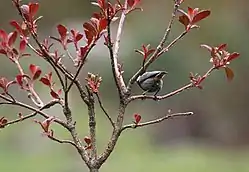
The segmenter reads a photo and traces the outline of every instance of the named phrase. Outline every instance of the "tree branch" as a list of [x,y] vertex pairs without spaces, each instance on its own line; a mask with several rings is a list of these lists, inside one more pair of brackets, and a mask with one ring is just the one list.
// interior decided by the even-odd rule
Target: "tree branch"
[[[122,100],[126,91],[126,86],[124,82],[123,77],[120,71],[119,72],[118,62],[117,60],[120,47],[121,38],[122,32],[123,29],[126,16],[126,10],[123,10],[121,15],[119,23],[117,32],[116,39],[114,43],[114,46],[112,46],[111,35],[110,27],[111,21],[109,14],[109,9],[107,10],[108,14],[108,24],[107,28],[108,36],[107,35],[108,41],[108,47],[110,55],[112,72],[113,73],[113,77],[115,81],[116,87],[117,87],[120,99],[121,100]],[[128,5],[128,4],[127,0],[125,0],[124,9],[127,9]]]
[[61,140],[57,138],[53,137],[55,136],[48,135],[48,139],[49,138],[52,140],[62,144],[70,144],[76,148],[77,149],[78,149],[77,145],[73,142],[69,140]]
[[86,86],[88,92],[89,102],[88,108],[89,124],[89,130],[91,142],[92,148],[90,149],[91,151],[90,160],[91,158],[92,162],[95,162],[97,158],[97,154],[96,139],[96,124],[95,107],[95,102],[94,97],[92,92],[88,86]]
[[193,87],[193,84],[191,83],[188,84],[182,87],[167,94],[162,96],[156,96],[156,97],[153,95],[136,95],[129,97],[127,101],[128,101],[128,103],[132,102],[132,101],[140,99],[141,100],[147,99],[156,100],[162,100],[173,96],[179,94],[179,93],[192,87]]
[[[4,125],[6,126],[20,122],[30,118],[34,117],[39,113],[36,111],[28,115],[21,117],[21,118],[10,121],[9,121]],[[53,100],[51,101],[43,106],[44,107],[42,107],[38,110],[41,111],[45,109],[48,109],[53,106],[57,104],[59,104],[61,103],[57,100]],[[12,103],[14,102],[7,102],[3,103],[0,103],[1,104],[15,105]],[[17,103],[16,105],[18,105]]]
[[97,98],[98,100],[98,104],[99,102],[100,107],[110,122],[113,128],[115,128],[115,124],[111,117],[110,116],[105,109],[101,101],[100,97],[98,93],[96,93]]
[[185,116],[189,116],[195,114],[192,112],[182,112],[184,113],[179,113],[169,114],[160,118],[146,122],[142,123],[134,124],[130,124],[123,126],[123,129],[122,127],[121,132],[127,129],[131,128],[133,129],[143,127],[150,125],[156,124],[161,122],[167,119],[173,118],[176,117]]
[[[32,111],[39,114],[45,118],[46,118],[46,119],[50,117],[50,116],[40,110],[33,107],[24,103],[14,100],[16,101],[13,101],[13,100],[9,98],[4,96],[5,95],[0,94],[0,98],[1,98],[8,102],[12,105],[14,105],[22,107]],[[59,124],[68,129],[69,129],[68,125],[61,120],[59,119],[55,119],[54,121]],[[50,104],[48,104],[46,108],[44,106],[44,110],[45,109],[50,107]],[[8,124],[7,122],[6,126]],[[16,123],[15,121],[14,123]]]

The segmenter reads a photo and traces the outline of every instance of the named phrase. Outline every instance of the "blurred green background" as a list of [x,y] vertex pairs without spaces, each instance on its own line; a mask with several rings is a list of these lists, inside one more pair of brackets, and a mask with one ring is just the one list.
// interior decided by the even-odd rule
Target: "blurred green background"
[[[187,83],[189,72],[202,74],[210,68],[209,53],[198,46],[203,43],[215,46],[227,42],[229,52],[238,52],[242,55],[230,65],[235,72],[235,79],[231,82],[227,82],[224,71],[216,71],[205,81],[203,90],[193,89],[182,93],[174,97],[160,102],[148,101],[136,101],[128,107],[125,117],[125,123],[132,123],[133,113],[140,113],[145,121],[164,115],[170,109],[174,112],[194,111],[195,115],[190,117],[178,118],[166,121],[157,125],[135,130],[128,130],[124,132],[119,141],[115,150],[109,159],[103,166],[101,171],[106,172],[116,171],[121,172],[131,171],[138,172],[161,171],[188,172],[249,172],[249,114],[249,93],[248,89],[249,79],[248,75],[249,64],[248,55],[249,29],[249,18],[248,8],[249,2],[245,0],[230,0],[208,1],[186,0],[182,7],[185,10],[188,6],[211,10],[211,16],[199,23],[201,29],[192,31],[166,54],[150,66],[150,70],[166,70],[170,73],[165,78],[164,90],[159,93],[166,93]],[[0,166],[2,171],[41,172],[77,172],[88,171],[75,150],[67,145],[60,145],[41,136],[41,128],[31,120],[0,130]],[[171,0],[142,0],[143,12],[136,11],[128,16],[122,38],[119,61],[124,65],[124,75],[126,82],[141,65],[141,56],[135,53],[133,49],[140,49],[142,44],[151,44],[154,48],[158,43],[170,18],[173,4]],[[71,28],[82,30],[82,24],[90,18],[92,13],[98,9],[90,4],[89,0],[40,0],[40,6],[39,15],[45,16],[39,23],[39,34],[42,38],[52,35],[56,35],[56,25],[61,23]],[[100,90],[104,105],[113,118],[116,116],[118,99],[110,68],[108,54],[106,48],[100,40],[91,55],[81,75],[82,83],[88,72],[99,73],[103,78]],[[74,117],[77,121],[77,128],[82,138],[88,134],[87,125],[87,115],[86,108],[79,98],[76,89],[70,96]],[[111,127],[101,111],[97,108],[97,130],[99,153],[103,150],[111,134]],[[3,0],[0,5],[0,27],[10,32],[12,28],[7,23],[13,19],[20,19],[12,5],[11,1]],[[6,57],[0,56],[0,76],[7,76],[10,80],[18,73],[15,67]],[[38,57],[32,56],[22,60],[22,64],[27,72],[29,63],[35,63],[40,65],[45,73],[51,70],[49,66]],[[0,106],[0,114],[10,119],[16,118],[18,112],[28,113],[26,110]],[[69,139],[69,135],[63,128],[53,125],[52,127],[57,137]],[[175,22],[170,37],[172,39],[180,34],[184,28],[179,22]],[[50,99],[47,87],[36,85],[44,101]],[[13,92],[19,100],[29,102],[24,93],[20,90],[13,88]],[[46,112],[63,119],[60,107],[56,107]],[[142,92],[139,88],[134,87],[133,91],[137,94]],[[117,22],[112,29],[114,34],[116,30]],[[72,66],[69,61],[65,60],[68,66]]]

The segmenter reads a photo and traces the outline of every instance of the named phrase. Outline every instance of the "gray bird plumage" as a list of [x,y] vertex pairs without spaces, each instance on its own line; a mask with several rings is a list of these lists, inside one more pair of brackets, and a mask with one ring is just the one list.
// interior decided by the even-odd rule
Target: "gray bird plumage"
[[144,94],[148,92],[155,92],[155,96],[161,90],[163,85],[163,81],[162,78],[168,73],[165,71],[152,71],[150,72],[146,72],[142,75],[138,77],[137,82],[141,89],[142,89],[146,92],[142,93]]

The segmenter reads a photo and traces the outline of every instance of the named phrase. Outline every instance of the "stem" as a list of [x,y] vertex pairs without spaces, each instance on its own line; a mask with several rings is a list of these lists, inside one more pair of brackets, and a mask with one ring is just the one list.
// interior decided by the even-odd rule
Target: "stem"
[[107,112],[104,107],[101,101],[100,97],[98,93],[96,93],[96,94],[100,107],[105,114],[111,124],[113,128],[115,128],[115,124],[111,117]]

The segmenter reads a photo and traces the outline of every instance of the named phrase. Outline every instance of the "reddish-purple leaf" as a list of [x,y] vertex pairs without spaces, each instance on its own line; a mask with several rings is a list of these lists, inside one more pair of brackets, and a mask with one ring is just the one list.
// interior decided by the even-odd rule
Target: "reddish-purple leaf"
[[16,76],[15,79],[18,85],[19,84],[22,88],[23,84],[23,75],[20,74]]
[[26,40],[25,41],[24,39],[20,41],[19,50],[20,53],[24,52],[24,51],[26,48],[27,43]]
[[228,67],[225,67],[226,76],[229,82],[230,81],[234,78],[234,75],[233,70]]
[[50,81],[46,78],[43,77],[39,80],[45,85],[50,86],[51,85]]
[[231,54],[230,54],[227,60],[228,62],[233,60],[239,57],[240,54],[236,52],[235,52]]
[[189,16],[181,15],[183,16],[179,16],[179,22],[182,23],[186,28],[190,22],[189,18],[187,17]]
[[37,3],[32,3],[30,4],[29,5],[29,13],[31,17],[34,17],[37,12],[39,8],[39,4]]
[[0,29],[0,40],[1,38],[3,42],[7,42],[8,40],[8,36],[6,32],[4,30]]
[[134,115],[134,119],[135,119],[134,123],[137,124],[141,121],[141,115],[137,113],[135,114]]
[[64,26],[60,24],[58,26],[57,24],[57,29],[62,39],[64,39],[67,35],[67,28]]
[[7,53],[4,49],[0,49],[0,54],[8,55],[7,54]]
[[42,71],[41,71],[40,67],[33,64],[30,64],[29,69],[32,75],[32,80],[35,80],[39,78],[41,74]]
[[60,99],[60,95],[52,89],[51,88],[50,95],[55,99]]
[[224,50],[227,46],[227,44],[222,44],[217,47],[217,51]]
[[82,58],[84,57],[88,49],[88,46],[83,46],[85,47],[80,47],[80,52],[79,56]]
[[41,122],[39,121],[34,121],[38,123],[39,123],[42,128],[43,129],[45,133],[49,133],[49,128],[51,124],[55,119],[55,117],[53,116],[50,117]]
[[107,19],[103,18],[105,19],[100,19],[99,24],[99,32],[100,32],[106,29],[106,28],[108,24],[108,23]]
[[49,73],[44,76],[45,77],[40,78],[40,80],[43,84],[48,86],[51,87],[52,85],[52,72]]
[[211,12],[210,10],[204,10],[199,12],[194,16],[194,17],[192,21],[192,25],[193,24],[209,16]]
[[86,136],[85,135],[84,140],[87,145],[90,145],[92,141],[91,141],[90,137]]
[[15,43],[17,36],[17,31],[16,31],[9,33],[8,38],[8,45],[11,46]]
[[11,24],[21,35],[22,33],[22,29],[18,22],[14,20],[10,22],[10,26]]

